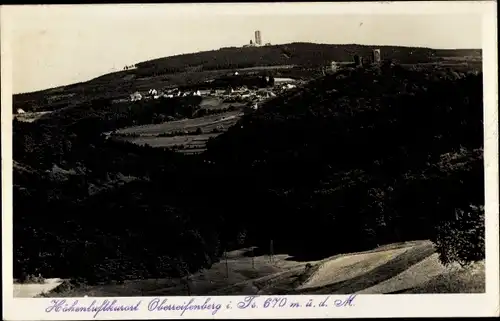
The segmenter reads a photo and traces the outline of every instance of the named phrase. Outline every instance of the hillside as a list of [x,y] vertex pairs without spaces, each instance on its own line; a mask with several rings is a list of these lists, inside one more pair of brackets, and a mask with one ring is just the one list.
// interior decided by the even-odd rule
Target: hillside
[[[219,179],[232,188],[223,194],[230,200],[227,211],[239,204],[246,204],[240,212],[241,217],[252,217],[246,222],[239,222],[248,229],[258,231],[261,238],[284,239],[291,249],[308,251],[309,243],[333,242],[342,251],[355,251],[381,243],[432,237],[432,228],[443,219],[453,217],[455,208],[483,202],[482,125],[482,110],[481,77],[473,75],[441,74],[424,70],[411,70],[395,67],[352,69],[311,82],[306,88],[275,99],[209,143],[207,155],[216,168],[223,168],[228,175]],[[345,225],[350,227],[350,242],[343,242]],[[260,202],[249,202],[250,194]]]
[[299,261],[318,261],[336,254],[368,250],[384,244],[422,239],[433,241],[442,262],[472,262],[484,259],[482,74],[430,67],[385,64],[358,68],[347,68],[338,73],[317,79],[266,102],[260,109],[245,116],[225,133],[209,141],[205,154],[184,157],[171,151],[107,140],[101,133],[142,118],[142,114],[152,116],[151,108],[166,108],[162,104],[123,106],[121,114],[115,116],[115,107],[103,103],[29,123],[14,122],[14,194],[14,270],[16,275],[40,273],[46,277],[75,278],[94,284],[116,280],[161,278],[167,275],[179,278],[213,266],[229,251],[247,246],[259,246],[255,254],[286,253]]
[[225,69],[235,69],[262,66],[289,65],[316,66],[327,64],[332,61],[352,61],[353,55],[357,54],[363,57],[370,56],[372,48],[380,48],[384,59],[393,59],[403,63],[417,63],[428,62],[432,60],[443,60],[450,57],[481,56],[481,50],[472,49],[468,50],[439,50],[427,48],[416,48],[396,46],[373,46],[349,44],[341,45],[305,43],[291,43],[289,44],[260,47],[238,48],[227,48],[216,50],[156,59],[136,64],[139,70],[148,70],[166,73],[174,71],[185,71],[190,68],[198,68],[202,70]]
[[444,266],[440,261],[430,241],[416,241],[385,245],[369,251],[341,254],[318,261],[296,261],[294,257],[284,254],[273,255],[250,256],[253,249],[245,248],[227,253],[227,260],[216,263],[209,268],[190,275],[188,279],[163,278],[125,281],[121,287],[115,284],[91,285],[84,285],[69,281],[63,282],[56,279],[46,284],[15,285],[15,297],[52,296],[62,297],[143,296],[188,295],[255,295],[304,294],[384,294],[407,293],[482,293],[485,287],[484,262],[479,262],[467,268],[462,268],[456,265]]
[[283,76],[310,77],[312,73],[306,69],[327,65],[332,61],[353,61],[353,55],[357,54],[363,57],[369,57],[372,49],[376,47],[381,49],[383,59],[390,59],[407,64],[447,61],[457,59],[461,62],[465,61],[471,64],[480,64],[481,49],[439,50],[427,48],[419,48],[388,46],[341,45],[304,43],[292,43],[282,45],[248,48],[229,48],[161,58],[136,64],[137,68],[110,73],[85,82],[29,93],[14,95],[14,110],[21,108],[26,111],[44,111],[73,106],[79,102],[83,102],[101,97],[116,99],[123,98],[136,91],[146,91],[150,89],[193,84],[205,81],[223,75],[235,69],[269,66],[281,66],[290,67],[297,66],[297,68],[278,69]]

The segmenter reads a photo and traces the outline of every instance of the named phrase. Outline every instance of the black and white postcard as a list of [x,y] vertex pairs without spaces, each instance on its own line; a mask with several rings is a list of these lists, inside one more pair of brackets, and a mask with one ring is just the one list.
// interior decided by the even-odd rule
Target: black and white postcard
[[5,320],[167,319],[172,318],[312,318],[499,316],[498,112],[496,2],[442,2],[354,3],[136,4],[1,6],[2,198],[3,298]]

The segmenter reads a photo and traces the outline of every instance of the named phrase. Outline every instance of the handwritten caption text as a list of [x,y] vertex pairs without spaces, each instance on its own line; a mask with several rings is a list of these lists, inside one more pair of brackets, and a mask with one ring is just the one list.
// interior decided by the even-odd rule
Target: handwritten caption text
[[275,296],[271,297],[259,296],[254,296],[238,297],[235,301],[214,297],[202,297],[182,298],[180,302],[178,298],[156,298],[136,301],[132,304],[128,303],[120,303],[118,299],[111,300],[107,299],[98,300],[94,299],[89,304],[88,299],[83,302],[77,299],[72,300],[62,299],[51,299],[49,306],[45,309],[45,313],[92,313],[95,319],[100,313],[111,312],[175,312],[176,315],[184,316],[186,312],[197,311],[208,311],[211,315],[215,315],[222,310],[280,309],[319,308],[342,308],[354,306],[354,301],[357,295],[350,295],[343,298],[327,296],[315,296],[315,298],[295,296]]

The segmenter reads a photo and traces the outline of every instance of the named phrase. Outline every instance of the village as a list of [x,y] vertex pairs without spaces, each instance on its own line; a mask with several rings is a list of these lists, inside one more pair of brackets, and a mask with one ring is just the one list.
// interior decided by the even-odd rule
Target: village
[[[224,89],[214,86],[210,89],[213,79],[188,90],[177,87],[162,89],[153,88],[143,92],[137,91],[130,95],[130,102],[164,99],[172,99],[179,97],[197,96],[202,98],[198,108],[210,110],[214,113],[198,117],[174,120],[161,123],[123,128],[106,134],[108,138],[124,140],[141,145],[147,144],[152,147],[169,148],[183,153],[194,154],[202,152],[205,148],[207,140],[220,134],[237,123],[238,119],[246,113],[259,109],[262,104],[268,100],[278,96],[301,85],[304,81],[287,78],[276,78],[272,80],[273,85],[261,88],[257,86],[237,86]],[[234,72],[232,76],[238,76],[238,72]],[[268,76],[265,82],[269,82]]]
[[[136,101],[152,99],[167,98],[194,96],[199,96],[207,99],[214,98],[223,103],[241,103],[251,107],[256,110],[260,103],[268,99],[275,97],[288,90],[295,88],[305,82],[289,78],[275,78],[273,86],[264,88],[241,86],[234,88],[230,86],[225,89],[205,89],[183,90],[176,87],[164,89],[159,89],[152,88],[148,91],[142,93],[137,91],[130,95],[129,101]],[[234,76],[238,76],[238,72],[234,72]],[[214,80],[210,80],[205,83],[211,83]],[[266,77],[266,81],[269,81],[269,77]]]

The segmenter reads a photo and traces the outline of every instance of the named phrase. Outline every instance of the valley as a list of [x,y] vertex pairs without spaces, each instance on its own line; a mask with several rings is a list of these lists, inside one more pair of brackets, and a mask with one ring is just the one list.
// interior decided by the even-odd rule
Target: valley
[[[169,57],[138,63],[135,68],[105,75],[86,82],[14,96],[13,145],[14,255],[15,295],[19,297],[48,296],[76,297],[81,296],[297,294],[360,293],[373,294],[416,293],[484,293],[484,195],[482,63],[480,50],[448,50],[380,46],[383,58],[381,62],[367,61],[372,46],[294,43],[285,45],[227,49]],[[29,284],[38,275],[47,282]],[[365,60],[353,59],[354,52]]]

